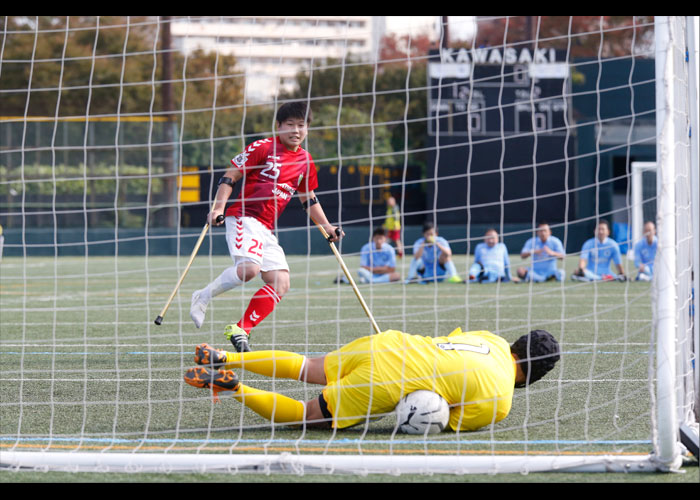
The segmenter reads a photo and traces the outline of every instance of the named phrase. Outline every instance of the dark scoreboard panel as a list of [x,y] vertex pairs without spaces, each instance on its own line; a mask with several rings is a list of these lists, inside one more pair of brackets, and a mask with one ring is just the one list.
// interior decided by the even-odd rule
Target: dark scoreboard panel
[[430,151],[427,173],[427,206],[438,210],[438,223],[460,224],[467,222],[494,224],[524,222],[543,219],[551,221],[564,220],[566,209],[566,190],[570,173],[574,138],[570,126],[569,69],[563,53],[552,49],[445,49],[431,53],[428,66],[429,90],[429,117],[428,132]]
[[482,57],[471,56],[476,62],[465,59],[471,51],[460,57],[458,53],[448,52],[444,55],[433,51],[429,64],[429,110],[430,114],[429,131],[430,135],[493,135],[525,133],[535,131],[548,134],[566,134],[566,116],[567,108],[565,100],[568,84],[568,64],[560,60],[564,54],[559,51],[541,49],[539,57],[533,58],[529,49],[514,50],[511,60],[520,62],[506,64],[502,51],[498,49],[483,49]]

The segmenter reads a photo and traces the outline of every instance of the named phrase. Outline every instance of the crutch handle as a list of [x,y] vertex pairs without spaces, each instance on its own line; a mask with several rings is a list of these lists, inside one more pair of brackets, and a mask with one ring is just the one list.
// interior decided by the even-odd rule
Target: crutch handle
[[[327,240],[330,243],[333,238],[334,237],[330,235],[322,229],[323,233],[324,233]],[[340,228],[336,228],[335,231],[336,236],[340,237],[341,233],[341,229]]]

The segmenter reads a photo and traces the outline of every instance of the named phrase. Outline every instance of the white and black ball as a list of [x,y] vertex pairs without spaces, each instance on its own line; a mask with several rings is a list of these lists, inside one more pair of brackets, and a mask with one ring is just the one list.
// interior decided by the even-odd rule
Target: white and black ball
[[395,412],[397,417],[397,424],[400,431],[406,434],[422,435],[431,434],[436,434],[444,430],[447,426],[449,419],[449,406],[446,400],[436,393],[428,390],[419,390],[409,394],[402,398],[395,408]]

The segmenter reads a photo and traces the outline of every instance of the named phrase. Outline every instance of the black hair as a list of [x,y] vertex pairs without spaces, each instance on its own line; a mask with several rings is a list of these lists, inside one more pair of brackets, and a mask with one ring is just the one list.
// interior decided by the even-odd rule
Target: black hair
[[511,345],[511,351],[517,355],[519,363],[525,376],[525,382],[520,384],[516,384],[516,387],[522,387],[530,384],[540,379],[553,369],[560,356],[559,344],[553,336],[548,332],[544,330],[534,330],[522,336]]
[[280,124],[290,118],[305,119],[307,124],[310,124],[312,120],[312,111],[307,101],[294,101],[292,102],[288,102],[280,106],[276,114],[276,122]]
[[423,223],[422,233],[424,233],[427,231],[435,228],[435,224],[434,223],[430,221],[427,221]]
[[386,232],[384,228],[382,227],[378,227],[374,229],[372,237],[379,235],[384,236],[386,236]]

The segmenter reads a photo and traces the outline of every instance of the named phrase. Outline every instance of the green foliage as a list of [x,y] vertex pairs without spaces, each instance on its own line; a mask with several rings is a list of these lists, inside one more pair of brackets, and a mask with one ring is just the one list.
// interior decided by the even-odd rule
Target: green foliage
[[[314,121],[308,137],[309,148],[318,164],[336,164],[342,159],[343,163],[386,165],[392,165],[397,163],[396,158],[392,155],[391,134],[387,126],[373,124],[369,115],[363,111],[348,107],[344,107],[339,111],[338,106],[334,104],[325,104],[319,109],[315,110]],[[338,127],[339,122],[342,126]]]
[[83,164],[78,165],[57,165],[53,167],[45,165],[25,167],[23,172],[18,166],[11,169],[0,165],[0,196],[7,196],[35,195],[43,197],[54,196],[70,196],[82,199],[83,194],[114,197],[118,188],[120,197],[142,197],[150,193],[160,193],[163,189],[163,180],[156,175],[162,173],[162,168],[152,168],[126,165],[117,167],[113,165],[98,165],[87,167]]
[[[281,97],[289,99],[311,96],[315,117],[313,127],[320,127],[325,144],[313,146],[325,152],[330,152],[329,159],[340,153],[344,156],[358,151],[358,147],[350,145],[351,140],[360,140],[362,155],[375,154],[375,163],[387,165],[403,164],[405,155],[409,155],[409,164],[425,164],[425,156],[417,152],[423,148],[427,130],[425,118],[427,108],[426,75],[426,66],[424,62],[408,65],[403,62],[375,65],[348,59],[344,61],[330,61],[323,67],[313,69],[312,78],[306,70],[297,73],[297,90]],[[341,146],[338,152],[338,134],[324,128],[340,126]],[[318,150],[314,149],[314,156],[319,157]],[[315,140],[311,132],[309,141]],[[338,114],[339,107],[343,110]]]

